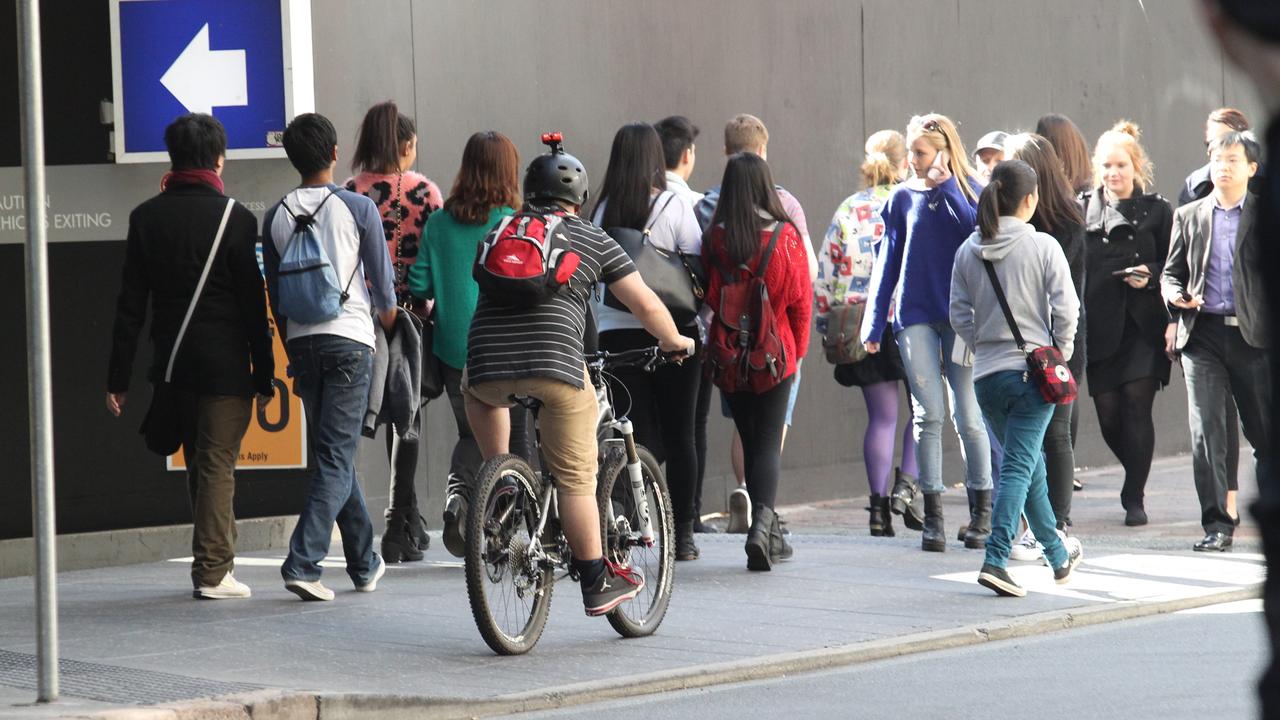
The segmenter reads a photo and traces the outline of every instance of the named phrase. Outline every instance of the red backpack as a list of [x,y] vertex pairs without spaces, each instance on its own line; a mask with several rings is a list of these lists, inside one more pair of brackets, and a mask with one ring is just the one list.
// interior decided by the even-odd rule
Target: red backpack
[[756,270],[752,272],[745,262],[737,268],[746,272],[746,278],[739,278],[735,270],[720,270],[724,281],[714,323],[709,332],[704,370],[714,384],[726,392],[748,392],[760,394],[778,385],[784,378],[787,363],[784,346],[779,336],[777,320],[770,303],[765,275],[778,239],[784,224],[779,222],[762,254]]
[[565,286],[581,262],[581,256],[573,250],[573,242],[565,225],[563,213],[545,213],[534,211],[524,211],[506,217],[489,232],[479,246],[473,269],[473,276],[482,294],[505,304],[524,307],[537,306]]

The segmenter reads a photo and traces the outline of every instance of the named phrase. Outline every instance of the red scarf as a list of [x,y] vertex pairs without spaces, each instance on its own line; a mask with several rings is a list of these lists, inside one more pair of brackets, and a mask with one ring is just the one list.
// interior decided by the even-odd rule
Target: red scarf
[[162,192],[175,185],[201,184],[210,186],[221,194],[225,194],[224,184],[221,177],[214,170],[204,169],[195,169],[193,170],[175,170],[167,173],[161,178],[160,187]]

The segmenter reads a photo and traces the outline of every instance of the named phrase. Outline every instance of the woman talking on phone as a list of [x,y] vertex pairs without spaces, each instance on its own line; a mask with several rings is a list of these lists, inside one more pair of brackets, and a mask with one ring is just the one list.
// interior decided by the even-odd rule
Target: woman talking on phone
[[1088,389],[1093,398],[1103,438],[1126,471],[1121,497],[1126,526],[1145,525],[1148,520],[1144,507],[1144,491],[1154,451],[1153,400],[1156,392],[1169,382],[1171,363],[1164,351],[1164,333],[1170,317],[1157,288],[1169,247],[1173,215],[1170,204],[1157,194],[1147,192],[1153,185],[1152,165],[1140,143],[1138,126],[1122,120],[1098,139],[1093,157],[1099,188],[1085,195],[1086,254],[1085,311],[1088,321],[1086,342]]
[[[923,550],[941,552],[947,547],[942,508],[942,425],[950,399],[966,465],[965,483],[969,493],[971,515],[964,545],[981,549],[990,533],[991,487],[990,445],[974,392],[971,355],[958,339],[949,322],[950,287],[955,253],[977,225],[977,180],[953,122],[943,115],[931,114],[911,118],[906,135],[914,178],[896,187],[882,207],[885,229],[872,278],[861,338],[869,353],[878,353],[893,302],[893,324],[913,401],[913,419],[924,508]],[[893,489],[893,512],[904,512],[913,490],[898,482]]]

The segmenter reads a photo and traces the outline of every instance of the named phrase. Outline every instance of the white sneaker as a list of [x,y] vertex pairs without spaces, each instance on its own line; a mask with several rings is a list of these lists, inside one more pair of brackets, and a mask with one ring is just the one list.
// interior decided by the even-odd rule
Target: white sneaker
[[376,562],[376,567],[372,578],[367,584],[355,586],[356,591],[369,593],[375,591],[379,579],[385,574],[386,564],[382,557],[375,553],[374,558]]
[[1059,584],[1064,584],[1069,581],[1071,575],[1083,558],[1083,551],[1082,544],[1079,539],[1072,537],[1063,540],[1064,547],[1068,553],[1068,560],[1064,565],[1054,570],[1055,583]]
[[313,582],[297,579],[285,580],[285,588],[305,601],[332,601],[335,596],[333,591],[322,585],[319,580]]
[[1009,559],[1013,561],[1024,562],[1033,562],[1041,559],[1043,552],[1043,548],[1037,540],[1031,530],[1027,529],[1019,540],[1011,547]]
[[752,510],[750,496],[744,487],[736,487],[729,496],[729,522],[725,533],[746,533],[752,524]]
[[193,597],[197,599],[226,599],[247,598],[251,596],[251,589],[245,584],[240,582],[233,577],[232,572],[227,572],[216,586],[204,586],[196,588],[193,592]]

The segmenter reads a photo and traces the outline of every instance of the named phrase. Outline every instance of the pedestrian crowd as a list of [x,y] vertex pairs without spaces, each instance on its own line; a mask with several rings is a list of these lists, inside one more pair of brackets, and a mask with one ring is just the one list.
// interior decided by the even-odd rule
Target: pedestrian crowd
[[[108,374],[107,409],[120,416],[148,304],[154,357],[147,377],[157,388],[145,420],[149,445],[162,429],[176,432],[186,455],[194,525],[192,579],[196,598],[248,597],[251,589],[234,578],[234,466],[253,406],[273,396],[272,331],[285,346],[294,390],[304,403],[312,479],[281,570],[286,589],[306,600],[333,600],[320,575],[335,523],[355,590],[373,592],[387,564],[422,560],[430,540],[415,489],[425,401],[443,395],[451,407],[455,433],[442,520],[444,547],[460,558],[476,474],[485,459],[510,452],[532,459],[532,417],[518,398],[537,398],[541,463],[558,480],[558,510],[589,615],[604,614],[644,588],[641,574],[602,556],[596,498],[598,399],[583,358],[595,348],[615,352],[655,346],[681,360],[653,371],[621,370],[608,380],[614,398],[625,397],[636,437],[666,468],[678,561],[698,560],[697,534],[717,531],[701,519],[708,421],[717,386],[722,414],[733,421],[728,531],[743,533],[747,568],[766,571],[794,554],[775,506],[787,433],[794,414],[812,325],[838,385],[860,388],[868,412],[863,444],[871,536],[895,536],[894,515],[931,551],[945,551],[943,425],[949,416],[960,441],[969,511],[956,535],[966,548],[986,550],[978,582],[1002,595],[1025,595],[1006,570],[1010,561],[1045,561],[1058,582],[1066,582],[1084,553],[1070,529],[1079,387],[1091,394],[1104,440],[1125,471],[1119,506],[1128,527],[1148,523],[1144,495],[1154,449],[1153,400],[1180,362],[1187,388],[1194,475],[1204,533],[1195,551],[1228,551],[1240,516],[1236,503],[1239,426],[1252,446],[1259,477],[1270,465],[1268,326],[1255,217],[1261,150],[1239,110],[1215,109],[1205,125],[1206,165],[1188,175],[1177,209],[1154,191],[1153,169],[1136,124],[1122,120],[1090,146],[1069,118],[1047,114],[1031,132],[988,131],[968,152],[955,122],[940,113],[911,117],[904,131],[876,131],[866,140],[860,188],[842,202],[815,247],[799,200],[776,182],[768,163],[769,132],[759,117],[738,114],[724,128],[725,169],[720,184],[701,194],[687,184],[697,162],[698,127],[681,115],[618,129],[598,187],[556,133],[524,170],[512,140],[492,130],[470,136],[448,196],[414,168],[419,138],[413,119],[387,101],[369,109],[358,129],[349,180],[338,183],[338,130],[319,113],[298,115],[282,137],[299,182],[257,222],[223,187],[226,133],[210,115],[181,115],[165,131],[172,166],[158,195],[133,210]],[[358,440],[384,426],[391,487],[379,546],[355,470]],[[911,424],[897,426],[904,396]]]

